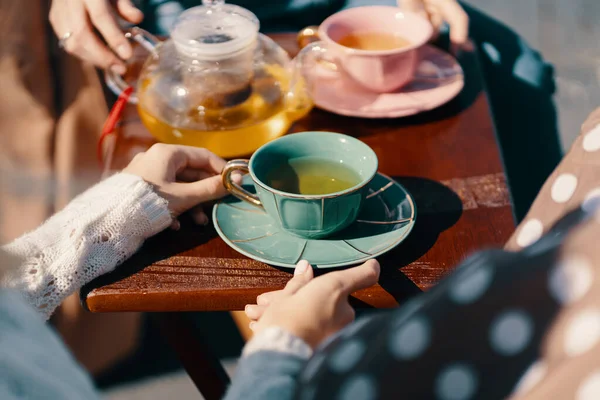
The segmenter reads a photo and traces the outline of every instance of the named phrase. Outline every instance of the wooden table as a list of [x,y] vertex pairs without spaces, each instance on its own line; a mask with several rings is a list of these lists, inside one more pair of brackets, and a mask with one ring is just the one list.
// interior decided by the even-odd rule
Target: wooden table
[[[494,128],[475,53],[464,53],[460,58],[466,77],[465,89],[457,98],[441,108],[412,117],[393,120],[366,120],[343,117],[316,110],[293,126],[292,132],[311,130],[328,130],[342,132],[359,138],[372,147],[379,159],[381,171],[402,183],[415,198],[419,218],[413,231],[406,241],[380,259],[382,270],[379,285],[353,294],[356,306],[384,308],[397,306],[410,296],[433,285],[473,251],[486,247],[503,245],[515,228],[507,187],[495,136]],[[115,271],[92,282],[82,292],[82,298],[91,312],[139,311],[158,312],[224,310],[240,310],[263,292],[281,288],[290,277],[290,271],[273,267],[251,260],[229,248],[217,235],[212,227],[200,227],[184,220],[180,232],[168,230],[149,240],[138,253]],[[149,147],[154,142],[136,117],[136,112],[132,107],[127,113],[112,155],[111,168],[122,168],[136,153]],[[292,54],[296,49],[294,34],[273,36]]]

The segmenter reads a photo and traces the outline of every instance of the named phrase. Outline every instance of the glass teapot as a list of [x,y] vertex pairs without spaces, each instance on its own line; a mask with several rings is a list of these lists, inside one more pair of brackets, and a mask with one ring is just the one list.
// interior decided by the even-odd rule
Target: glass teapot
[[[138,43],[150,53],[142,68],[129,101],[136,104],[142,122],[154,137],[161,142],[205,147],[224,158],[233,158],[250,154],[265,143],[286,133],[293,123],[307,114],[312,108],[311,91],[304,72],[313,66],[316,58],[307,56],[320,49],[306,46],[292,62],[286,51],[268,37],[259,33],[259,20],[248,9],[218,1],[203,0],[203,5],[191,8],[182,13],[172,28],[170,38],[162,42],[144,30],[134,27],[125,35]],[[107,84],[118,94],[129,86],[122,77],[109,70],[106,74]]]

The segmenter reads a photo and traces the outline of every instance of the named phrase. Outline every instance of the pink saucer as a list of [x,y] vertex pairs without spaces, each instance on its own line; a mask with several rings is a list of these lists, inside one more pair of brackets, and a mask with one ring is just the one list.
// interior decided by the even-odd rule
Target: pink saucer
[[342,115],[367,118],[394,118],[412,115],[438,107],[446,103],[458,95],[464,86],[464,75],[462,69],[456,59],[449,54],[432,46],[427,45],[422,48],[422,59],[417,70],[417,76],[413,81],[396,92],[388,93],[375,93],[364,88],[339,72],[323,66],[319,66],[314,69],[313,81],[314,85],[313,98],[316,106],[330,112]]

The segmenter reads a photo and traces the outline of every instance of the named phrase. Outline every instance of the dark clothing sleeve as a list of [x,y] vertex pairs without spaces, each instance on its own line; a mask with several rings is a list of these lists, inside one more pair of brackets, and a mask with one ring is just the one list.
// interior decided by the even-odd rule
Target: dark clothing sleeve
[[298,376],[307,361],[296,356],[279,352],[269,351],[259,351],[241,359],[236,371],[235,376],[224,400],[281,400],[292,399],[297,383]]

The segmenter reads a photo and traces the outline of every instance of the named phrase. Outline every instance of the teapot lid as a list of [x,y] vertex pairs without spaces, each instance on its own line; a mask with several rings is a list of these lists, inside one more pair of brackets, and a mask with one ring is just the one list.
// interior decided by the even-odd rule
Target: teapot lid
[[171,35],[176,48],[180,54],[197,59],[214,61],[235,55],[245,50],[256,41],[260,25],[257,17],[250,11],[244,8],[219,1],[204,0],[202,6],[193,7],[183,12],[179,17],[172,28]]

